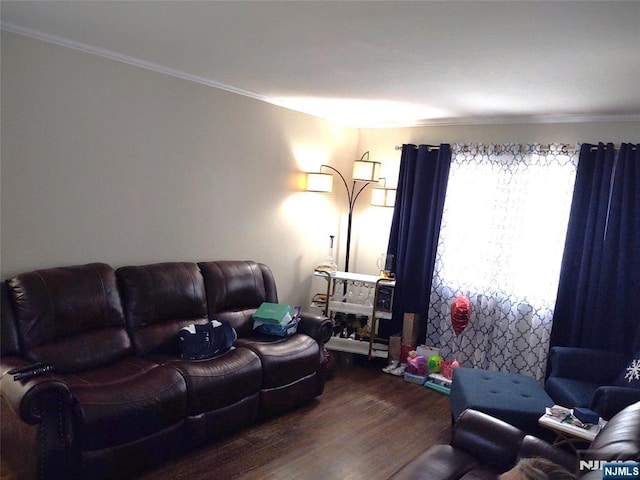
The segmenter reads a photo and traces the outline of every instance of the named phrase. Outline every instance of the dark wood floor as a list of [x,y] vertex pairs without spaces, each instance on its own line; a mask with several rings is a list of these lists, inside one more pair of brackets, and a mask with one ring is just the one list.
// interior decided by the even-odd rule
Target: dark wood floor
[[[381,372],[380,368],[383,364],[368,362],[365,357],[336,356],[334,372],[320,397],[296,411],[253,426],[226,439],[184,456],[176,461],[145,473],[139,480],[165,479],[186,480],[212,479],[275,480],[316,479],[367,480],[386,479],[409,460],[433,444],[448,443],[451,431],[449,400],[447,396]],[[2,479],[13,478],[3,473]]]

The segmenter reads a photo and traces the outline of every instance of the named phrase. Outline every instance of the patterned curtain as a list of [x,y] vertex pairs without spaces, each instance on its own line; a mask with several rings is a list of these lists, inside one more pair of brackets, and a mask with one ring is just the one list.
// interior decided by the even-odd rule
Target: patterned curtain
[[[536,144],[474,145],[455,144],[452,148],[451,167],[430,297],[426,344],[440,348],[444,358],[455,358],[465,366],[526,374],[540,380],[544,378],[551,326],[578,156],[577,152],[560,145],[541,146]],[[456,336],[451,323],[451,305],[456,295],[469,296],[472,306],[471,320],[465,330]]]

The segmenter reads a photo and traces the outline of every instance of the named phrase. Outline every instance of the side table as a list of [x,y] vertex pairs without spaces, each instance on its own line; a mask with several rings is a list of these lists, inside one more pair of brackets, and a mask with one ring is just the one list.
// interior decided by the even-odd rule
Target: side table
[[557,435],[553,444],[554,446],[569,445],[575,452],[577,449],[576,444],[592,442],[598,433],[604,426],[607,422],[600,417],[599,424],[585,425],[578,421],[573,415],[573,410],[565,407],[555,405],[550,408],[546,408],[546,413],[538,419],[539,424],[544,427],[553,430]]

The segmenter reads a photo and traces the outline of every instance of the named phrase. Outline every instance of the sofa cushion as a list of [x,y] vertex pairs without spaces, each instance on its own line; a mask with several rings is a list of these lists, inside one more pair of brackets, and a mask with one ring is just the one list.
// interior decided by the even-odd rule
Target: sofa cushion
[[246,338],[237,340],[237,345],[253,350],[260,358],[263,366],[263,375],[262,388],[266,389],[286,386],[306,376],[317,372],[320,364],[319,345],[314,339],[305,335],[296,334],[290,337],[270,337]]
[[129,357],[107,367],[63,376],[75,398],[72,417],[75,424],[75,432],[81,451],[92,451],[123,444],[151,435],[171,426],[181,423],[186,415],[187,405],[186,385],[182,376],[176,369],[133,357]]
[[215,262],[202,262],[198,264],[204,278],[206,291],[208,312],[210,317],[229,321],[236,330],[239,337],[245,337],[253,334],[253,320],[252,315],[263,302],[278,303],[275,282],[271,271],[266,265],[251,261],[219,261]]
[[262,376],[261,362],[256,354],[246,348],[234,348],[211,358],[199,360],[187,360],[156,357],[150,357],[178,370],[183,376],[186,382],[188,395],[187,414],[193,416],[227,407],[236,403],[260,391]]
[[205,290],[202,276],[196,264],[185,262],[171,262],[137,266],[124,266],[115,271],[122,294],[126,320],[137,354],[143,356],[151,352],[158,352],[175,355],[180,355],[178,333],[181,328],[189,324],[196,323],[204,324],[208,322]]
[[262,376],[261,362],[257,355],[248,349],[240,348],[233,348],[210,358],[199,360],[185,360],[159,355],[150,355],[153,359],[178,370],[184,378],[187,386],[187,416],[185,420],[185,445],[191,448],[245,427],[255,420],[258,414]]
[[109,265],[98,263],[84,265],[40,270],[19,275],[7,281],[13,305],[20,343],[27,359],[51,364],[60,372],[71,372],[95,368],[117,361],[132,352],[130,339],[126,333],[122,307],[114,273]]
[[325,369],[323,363],[326,358],[320,348],[319,344],[311,337],[301,334],[295,334],[289,337],[281,337],[265,336],[238,338],[236,345],[252,350],[259,356],[262,364],[262,380],[260,410],[260,417],[269,417],[292,409],[306,402],[323,391]]
[[637,388],[640,389],[640,350],[633,355],[633,356],[626,367],[619,375],[614,382],[614,385],[625,387]]

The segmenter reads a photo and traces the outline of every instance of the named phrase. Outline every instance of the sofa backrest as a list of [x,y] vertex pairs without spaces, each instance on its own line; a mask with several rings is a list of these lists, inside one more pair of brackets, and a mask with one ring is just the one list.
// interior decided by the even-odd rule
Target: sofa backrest
[[202,262],[198,264],[203,275],[205,284],[209,317],[227,320],[236,330],[239,337],[249,336],[253,331],[253,320],[252,315],[263,302],[278,303],[275,280],[272,273],[268,266],[252,261],[216,261],[214,262]]
[[612,417],[602,430],[598,433],[589,447],[584,458],[587,460],[632,460],[636,461],[640,460],[640,402],[637,402],[625,408]]
[[132,353],[131,343],[126,331],[121,302],[113,269],[108,265],[101,263],[94,263],[85,265],[39,270],[19,275],[7,281],[19,343],[23,356],[31,361],[52,364],[59,372],[74,372],[106,365]]
[[197,264],[186,262],[170,262],[146,265],[121,267],[115,271],[122,296],[126,321],[137,355],[142,356],[152,352],[175,355],[180,353],[178,333],[181,328],[189,324],[196,323],[202,324],[208,321],[205,289],[203,279]]
[[21,356],[18,331],[13,310],[12,302],[7,284],[3,281],[0,285],[0,306],[1,310],[0,317],[0,356]]

